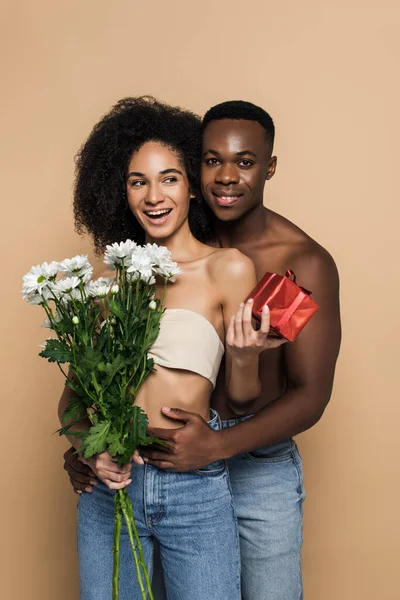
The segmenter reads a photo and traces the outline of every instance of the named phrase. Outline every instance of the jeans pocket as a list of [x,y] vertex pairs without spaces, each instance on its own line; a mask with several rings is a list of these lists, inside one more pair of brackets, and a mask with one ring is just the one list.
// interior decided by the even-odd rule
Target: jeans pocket
[[201,469],[197,469],[193,471],[195,474],[205,476],[217,476],[222,474],[227,471],[226,463],[223,459],[218,461],[214,462]]
[[293,458],[292,451],[293,443],[290,439],[271,446],[261,448],[251,452],[246,453],[246,457],[250,459],[257,462],[282,462],[291,460]]

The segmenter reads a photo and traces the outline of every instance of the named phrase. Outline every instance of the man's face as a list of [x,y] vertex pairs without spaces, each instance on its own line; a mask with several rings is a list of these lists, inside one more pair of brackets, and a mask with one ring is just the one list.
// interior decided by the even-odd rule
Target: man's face
[[262,204],[265,181],[274,175],[276,167],[276,157],[271,157],[271,147],[263,127],[257,121],[224,119],[212,121],[207,125],[203,135],[202,170],[201,176],[203,196],[219,220],[228,221],[239,219],[256,206]]

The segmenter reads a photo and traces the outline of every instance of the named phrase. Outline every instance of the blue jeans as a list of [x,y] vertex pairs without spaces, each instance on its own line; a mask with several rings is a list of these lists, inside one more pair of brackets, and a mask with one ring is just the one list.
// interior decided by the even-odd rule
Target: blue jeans
[[[302,461],[296,443],[291,439],[269,447],[261,448],[256,451],[242,454],[228,460],[228,466],[239,527],[242,573],[241,582],[243,600],[303,600],[301,567],[302,525],[302,507],[305,496],[303,478]],[[250,417],[228,420],[222,422],[222,428],[228,428]]]
[[[168,600],[240,600],[240,560],[237,524],[227,469],[224,461],[218,461],[201,470],[182,473],[162,470],[150,465],[141,466],[134,464],[132,471],[132,484],[127,487],[150,576],[153,568],[153,540],[158,540]],[[111,600],[114,492],[101,483],[96,486],[91,494],[82,494],[79,499],[78,510],[78,547],[81,600]],[[120,600],[139,600],[141,597],[126,529],[124,527],[121,538]],[[220,429],[220,421],[217,413],[209,423],[214,429]]]
[[[297,446],[293,440],[288,440],[270,447],[261,448],[256,451],[239,455],[230,459],[228,464],[239,528],[242,572],[241,584],[243,600],[303,600],[300,554],[302,543],[302,506],[305,496],[304,492],[302,462]],[[156,552],[155,558],[156,568],[154,575],[155,600],[162,600],[166,598],[163,586],[159,557]],[[222,428],[229,428],[252,416],[222,421]],[[210,596],[214,600],[218,596]]]

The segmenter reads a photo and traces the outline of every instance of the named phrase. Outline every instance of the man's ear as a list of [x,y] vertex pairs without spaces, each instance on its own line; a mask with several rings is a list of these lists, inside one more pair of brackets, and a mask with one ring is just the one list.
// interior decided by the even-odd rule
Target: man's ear
[[277,158],[276,156],[272,156],[269,161],[269,162],[266,175],[266,180],[270,180],[274,175],[276,171],[277,163]]

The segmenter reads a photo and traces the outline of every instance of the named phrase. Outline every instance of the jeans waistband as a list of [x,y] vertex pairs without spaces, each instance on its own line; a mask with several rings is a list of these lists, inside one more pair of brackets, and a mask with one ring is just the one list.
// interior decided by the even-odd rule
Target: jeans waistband
[[234,426],[253,417],[254,417],[254,413],[249,415],[245,415],[245,416],[232,419],[221,420],[221,427],[222,429],[226,429]]
[[221,419],[218,413],[214,409],[210,408],[210,421],[209,419],[208,424],[212,429],[216,430],[220,430],[222,427],[221,423]]

